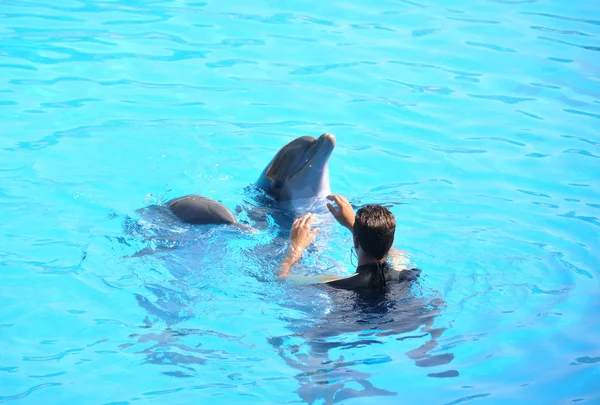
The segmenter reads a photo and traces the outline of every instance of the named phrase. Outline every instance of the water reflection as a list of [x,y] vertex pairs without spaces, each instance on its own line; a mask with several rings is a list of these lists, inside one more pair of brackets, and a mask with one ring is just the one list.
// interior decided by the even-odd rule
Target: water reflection
[[[235,311],[253,316],[251,303],[255,295],[266,294],[264,300],[274,300],[273,304],[303,315],[294,319],[283,319],[292,334],[264,337],[278,355],[294,370],[299,387],[295,392],[303,402],[335,403],[352,398],[398,396],[397,391],[375,385],[373,370],[382,364],[394,361],[394,339],[404,347],[414,342],[405,354],[419,368],[437,367],[430,377],[455,377],[459,372],[451,368],[436,369],[452,362],[454,355],[450,353],[433,354],[446,327],[435,327],[435,320],[445,308],[445,302],[431,293],[424,293],[418,283],[392,284],[387,292],[365,290],[356,292],[336,289],[325,286],[295,286],[274,281],[276,275],[268,273],[283,253],[280,244],[284,231],[280,229],[273,235],[249,234],[224,228],[212,228],[204,233],[170,229],[174,235],[164,235],[164,229],[125,222],[125,232],[139,242],[152,239],[151,255],[140,254],[130,259],[145,262],[144,267],[162,267],[165,277],[154,281],[144,280],[142,294],[135,294],[138,303],[148,315],[144,321],[147,332],[130,337],[138,342],[126,346],[140,345],[144,363],[169,367],[163,373],[172,377],[192,377],[209,361],[225,361],[236,354],[220,349],[221,342],[237,341],[236,337],[207,330],[219,327],[218,320],[209,315],[212,310],[222,311],[211,307],[211,301],[232,293],[240,298],[226,303],[236,306]],[[250,254],[236,264],[230,258],[243,256],[242,252],[230,251],[242,241],[251,242]],[[181,329],[179,323],[201,318],[208,328]],[[211,350],[189,345],[190,338],[196,342],[210,340],[214,345]],[[162,323],[164,331],[155,330]],[[220,335],[207,337],[207,332]],[[159,246],[167,249],[157,253]]]
[[[300,371],[295,377],[301,385],[297,392],[304,402],[312,403],[318,400],[328,403],[335,403],[351,398],[385,396],[397,396],[396,392],[376,387],[369,379],[374,375],[351,368],[355,366],[371,365],[393,361],[388,355],[374,356],[369,348],[375,345],[386,345],[385,341],[394,336],[399,341],[429,337],[426,342],[406,353],[418,367],[434,367],[449,364],[454,358],[453,353],[430,354],[438,345],[437,340],[446,328],[434,326],[435,318],[444,310],[445,302],[438,298],[428,299],[415,294],[411,285],[407,282],[391,286],[389,292],[365,291],[357,292],[335,289],[324,286],[316,287],[331,299],[329,307],[325,315],[313,322],[298,326],[290,325],[296,331],[292,335],[270,338],[269,341],[288,365]],[[330,353],[336,349],[342,350],[353,349],[363,351],[366,355],[361,360],[345,361],[342,354],[338,359],[331,358]],[[458,371],[450,369],[437,373],[430,373],[429,377],[453,377],[458,375]],[[363,389],[354,389],[357,383]]]

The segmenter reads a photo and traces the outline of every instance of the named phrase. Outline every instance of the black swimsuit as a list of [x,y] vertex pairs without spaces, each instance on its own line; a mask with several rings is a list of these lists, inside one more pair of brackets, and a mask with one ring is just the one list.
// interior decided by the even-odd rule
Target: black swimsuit
[[357,267],[355,274],[345,278],[326,282],[327,285],[338,288],[347,289],[367,288],[371,287],[371,278],[377,276],[377,273],[381,272],[385,278],[386,283],[389,282],[396,282],[415,281],[420,274],[422,270],[415,268],[399,271],[392,269],[387,262],[380,263],[376,262],[373,262]]

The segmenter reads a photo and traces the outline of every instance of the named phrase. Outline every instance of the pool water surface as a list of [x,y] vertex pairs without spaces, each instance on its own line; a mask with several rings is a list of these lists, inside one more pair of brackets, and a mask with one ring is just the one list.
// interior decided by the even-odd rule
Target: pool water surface
[[[600,299],[599,292],[600,204],[600,7],[596,1],[408,0],[310,2],[302,0],[237,1],[129,0],[1,0],[0,5],[0,326],[0,404],[79,404],[300,403],[319,404],[600,403]],[[338,142],[330,160],[331,189],[358,205],[374,202],[389,205],[398,222],[394,246],[409,252],[410,264],[423,270],[417,284],[395,288],[385,299],[283,282],[274,275],[286,244],[275,221],[268,215],[257,233],[226,227],[194,227],[164,222],[138,210],[193,192],[221,201],[245,221],[260,208],[252,185],[278,149],[297,136],[335,133]],[[351,275],[351,236],[324,213],[319,218],[322,231],[295,273]]]

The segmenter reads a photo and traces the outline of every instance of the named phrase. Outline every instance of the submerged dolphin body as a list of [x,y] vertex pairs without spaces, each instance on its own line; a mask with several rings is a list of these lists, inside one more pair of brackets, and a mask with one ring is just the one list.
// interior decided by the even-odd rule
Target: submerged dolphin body
[[[272,225],[276,223],[274,238],[268,251],[274,253],[279,245],[283,245],[287,239],[292,223],[296,216],[310,212],[322,214],[315,221],[314,226],[322,226],[324,222],[332,222],[324,202],[326,197],[330,192],[330,185],[328,164],[336,142],[335,136],[331,134],[324,134],[317,138],[310,136],[301,136],[284,145],[266,165],[255,183],[245,189],[247,198],[237,207],[235,214],[222,203],[198,194],[192,194],[172,199],[161,205],[152,205],[142,208],[137,211],[141,216],[141,222],[130,218],[125,225],[129,233],[135,234],[148,242],[148,246],[132,256],[144,256],[161,251],[169,251],[193,242],[200,237],[195,227],[219,225],[232,226],[242,231],[256,233],[256,228],[264,230],[269,229],[273,230]],[[203,233],[203,228],[197,228]]]

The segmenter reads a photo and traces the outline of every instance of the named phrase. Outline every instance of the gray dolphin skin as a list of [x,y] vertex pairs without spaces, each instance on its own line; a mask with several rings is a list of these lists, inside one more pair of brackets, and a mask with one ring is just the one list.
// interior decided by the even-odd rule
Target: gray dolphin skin
[[[301,201],[317,197],[324,197],[330,194],[330,185],[328,163],[336,142],[335,135],[325,133],[318,138],[310,136],[299,137],[283,146],[267,165],[257,180],[256,185],[275,200],[284,202]],[[172,213],[185,222],[193,224],[237,224],[235,216],[228,208],[214,200],[195,194],[181,197],[168,201],[166,205]]]
[[260,188],[276,200],[281,201],[299,200],[317,197],[324,197],[330,194],[330,187],[328,163],[336,143],[335,135],[325,133],[318,138],[303,136],[295,139],[283,147],[279,151],[262,172],[256,184]]
[[214,200],[198,195],[188,195],[168,201],[166,205],[177,217],[186,222],[192,224],[236,224],[237,222],[233,213],[224,205]]

